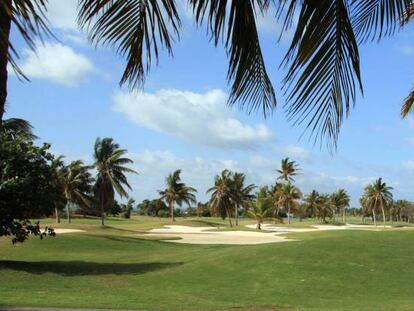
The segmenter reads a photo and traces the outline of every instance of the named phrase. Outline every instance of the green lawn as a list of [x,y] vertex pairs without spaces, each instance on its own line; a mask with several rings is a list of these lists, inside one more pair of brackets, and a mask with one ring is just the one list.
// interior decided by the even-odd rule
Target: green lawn
[[[85,307],[154,310],[212,310],[223,309],[252,310],[412,310],[414,305],[414,231],[385,231],[381,232],[351,231],[320,232],[294,235],[300,241],[252,246],[228,246],[176,244],[138,238],[135,232],[169,223],[165,220],[138,217],[131,220],[112,219],[107,222],[110,227],[102,229],[97,226],[98,220],[75,219],[71,227],[86,229],[86,233],[67,234],[41,240],[34,238],[23,244],[13,246],[8,239],[0,239],[0,305],[24,306]],[[178,224],[203,225],[221,223],[218,219],[185,219]]]

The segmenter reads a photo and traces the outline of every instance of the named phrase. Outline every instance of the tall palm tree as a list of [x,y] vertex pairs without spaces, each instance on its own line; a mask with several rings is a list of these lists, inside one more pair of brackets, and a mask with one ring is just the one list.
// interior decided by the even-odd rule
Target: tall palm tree
[[173,222],[175,221],[174,212],[174,204],[178,204],[180,207],[184,203],[189,206],[193,203],[194,204],[197,202],[194,194],[197,190],[182,183],[180,175],[182,170],[176,170],[176,171],[168,175],[166,179],[166,184],[167,188],[163,191],[159,191],[160,196],[161,194],[161,199],[165,200],[169,207],[171,220]]
[[252,193],[256,186],[252,184],[245,185],[246,174],[242,173],[235,172],[232,177],[232,190],[234,195],[233,200],[235,208],[235,225],[238,226],[239,208],[243,206],[246,207],[247,202],[253,199],[255,197]]
[[287,212],[288,220],[288,224],[290,224],[290,218],[291,210],[295,208],[299,208],[299,204],[298,200],[301,198],[302,194],[299,189],[289,182],[288,183],[282,184],[282,185],[278,191],[279,191],[279,201],[280,205],[285,207]]
[[64,173],[62,177],[63,187],[63,192],[66,199],[68,223],[71,223],[70,209],[72,205],[84,205],[89,206],[91,202],[91,198],[92,186],[93,179],[91,173],[88,171],[93,167],[89,166],[85,166],[81,160],[71,162],[64,170]]
[[315,190],[312,191],[312,192],[305,196],[303,200],[304,202],[304,208],[307,214],[309,214],[313,217],[315,217],[318,213],[319,193]]
[[[229,104],[237,104],[248,112],[259,111],[268,116],[276,107],[276,97],[274,88],[267,72],[259,38],[257,23],[260,16],[270,14],[276,23],[282,24],[281,36],[293,30],[294,35],[282,63],[288,69],[281,88],[286,92],[287,117],[295,124],[305,124],[315,138],[326,138],[329,145],[335,145],[343,122],[357,98],[357,92],[363,90],[360,66],[359,46],[368,41],[391,35],[400,25],[405,26],[413,19],[412,0],[323,0],[319,1],[307,0],[276,1],[262,0],[240,1],[234,0],[207,1],[203,0],[187,0],[193,11],[197,25],[206,24],[209,37],[214,38],[213,42],[217,47],[222,41],[229,56],[227,78],[231,84]],[[180,31],[180,13],[174,0],[126,0],[122,1],[104,0],[79,0],[79,23],[88,33],[92,43],[113,46],[120,55],[126,58],[126,66],[121,82],[141,87],[152,64],[157,62],[162,47],[172,56],[172,46]],[[47,0],[2,0],[0,4],[0,118],[1,122],[7,95],[7,65],[9,61],[17,71],[16,50],[11,41],[10,31],[12,23],[32,49],[37,37],[49,33],[44,16],[47,6]],[[405,101],[410,104],[414,95],[413,90]]]
[[214,186],[207,190],[207,194],[211,194],[210,203],[211,207],[219,212],[223,220],[227,216],[229,220],[230,227],[232,227],[231,212],[234,206],[234,201],[235,195],[233,191],[232,178],[232,173],[228,170],[223,170],[220,175],[215,176]]
[[[383,224],[385,229],[386,216],[385,218],[385,209],[391,204],[392,200],[392,192],[391,192],[393,188],[389,186],[384,182],[383,183],[382,178],[378,178],[375,182],[369,185],[365,188],[366,202],[372,209],[374,211],[380,209],[382,213],[383,219]],[[374,217],[375,219],[375,214]]]
[[96,189],[101,212],[101,220],[102,226],[104,226],[105,216],[105,210],[107,209],[113,204],[116,192],[122,197],[129,197],[125,188],[132,189],[125,174],[130,173],[137,174],[136,171],[125,166],[127,164],[133,164],[132,160],[126,157],[127,151],[124,149],[120,149],[119,144],[115,143],[112,138],[106,138],[100,139],[99,136],[96,140],[94,147],[94,166],[97,170]]
[[290,161],[289,157],[281,160],[281,167],[276,171],[281,175],[276,179],[287,181],[285,182],[290,182],[294,181],[294,176],[298,175],[299,168],[298,164],[294,161]]
[[335,209],[332,203],[331,196],[327,194],[320,194],[317,201],[318,213],[319,218],[325,223],[326,222],[326,218],[328,217],[330,218],[335,217]]
[[345,223],[345,211],[348,206],[349,208],[350,198],[350,197],[344,189],[339,189],[338,191],[334,192],[331,196],[331,200],[334,207],[336,211],[337,214],[342,213],[343,223]]
[[[64,164],[63,160],[64,156],[61,155],[52,160],[50,167],[52,172],[52,176],[53,178],[50,182],[54,184],[55,188],[58,188],[62,194],[61,198],[66,200],[66,197],[64,195],[64,186],[65,176],[67,173],[67,168]],[[60,223],[60,210],[65,203],[60,200],[56,199],[58,200],[55,200],[55,215],[56,223]]]

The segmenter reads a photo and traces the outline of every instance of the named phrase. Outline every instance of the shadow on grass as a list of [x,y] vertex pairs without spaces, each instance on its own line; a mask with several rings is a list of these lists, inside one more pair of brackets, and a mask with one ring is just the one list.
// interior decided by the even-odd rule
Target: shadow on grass
[[102,263],[78,261],[45,261],[37,262],[15,261],[0,261],[0,271],[6,269],[18,271],[22,271],[34,274],[54,273],[64,276],[104,275],[113,274],[119,275],[128,274],[142,274],[159,270],[180,266],[184,263],[179,262],[169,263],[154,262],[148,263]]

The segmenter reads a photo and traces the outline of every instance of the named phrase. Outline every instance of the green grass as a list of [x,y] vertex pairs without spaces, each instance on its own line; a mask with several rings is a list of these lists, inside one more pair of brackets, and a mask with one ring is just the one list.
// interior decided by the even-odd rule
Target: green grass
[[[44,307],[83,307],[152,310],[279,310],[412,310],[414,299],[412,292],[414,285],[414,231],[385,231],[381,232],[353,231],[322,232],[291,235],[300,241],[249,246],[229,246],[176,244],[138,238],[135,232],[162,225],[169,221],[150,218],[135,218],[131,220],[109,220],[110,227],[100,229],[98,220],[75,219],[72,227],[80,227],[88,231],[83,233],[61,235],[43,240],[32,238],[25,243],[13,246],[8,239],[0,239],[0,305]],[[196,225],[217,224],[218,219],[181,219],[178,224]]]

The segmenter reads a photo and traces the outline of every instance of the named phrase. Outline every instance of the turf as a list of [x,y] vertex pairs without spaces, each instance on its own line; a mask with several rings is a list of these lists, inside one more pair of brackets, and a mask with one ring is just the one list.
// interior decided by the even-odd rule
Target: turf
[[[32,238],[24,244],[12,246],[8,239],[0,239],[0,305],[27,306],[136,309],[145,310],[279,310],[412,310],[414,299],[412,292],[414,285],[414,231],[385,231],[381,232],[353,231],[320,232],[294,235],[300,241],[249,246],[229,246],[176,244],[138,238],[134,231],[163,224],[157,219],[136,220],[108,222],[113,226],[101,229],[92,222],[80,224],[76,219],[72,226],[84,228],[86,233],[67,234],[43,240]],[[186,219],[179,224],[200,224],[195,220]],[[202,219],[202,223],[214,221]]]

